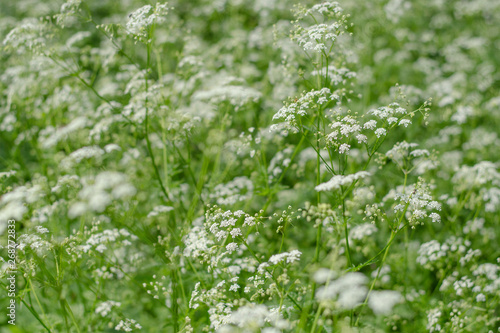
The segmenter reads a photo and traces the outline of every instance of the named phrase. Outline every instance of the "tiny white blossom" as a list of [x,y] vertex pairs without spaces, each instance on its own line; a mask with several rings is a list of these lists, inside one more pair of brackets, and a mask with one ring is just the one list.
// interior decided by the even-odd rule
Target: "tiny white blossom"
[[358,141],[358,143],[367,143],[367,138],[366,136],[362,134],[358,134],[356,137],[356,138]]
[[367,122],[363,125],[364,129],[368,129],[372,130],[376,128],[377,122],[376,120],[371,120]]
[[233,239],[234,238],[235,238],[239,236],[242,236],[242,232],[241,232],[240,228],[234,228],[234,229],[230,231],[230,233]]
[[441,218],[439,214],[435,213],[431,213],[429,216],[432,220],[432,222],[440,222],[441,220]]
[[375,314],[381,314],[385,315],[390,314],[394,305],[403,301],[402,295],[398,291],[386,290],[381,291],[373,291],[370,295],[368,302],[368,306],[373,310]]
[[227,251],[229,251],[229,253],[231,253],[235,251],[238,247],[237,243],[231,242],[233,243],[229,243],[226,247]]
[[342,154],[346,154],[348,153],[351,146],[347,144],[343,143],[345,144],[342,144],[339,148],[339,153]]
[[237,292],[240,287],[238,284],[234,284],[230,286],[229,290],[232,291]]
[[379,139],[382,136],[386,135],[386,131],[387,133],[386,129],[382,128],[377,128],[379,129],[375,130],[375,133]]
[[126,25],[127,33],[142,37],[147,38],[149,33],[148,33],[147,29],[154,24],[160,23],[165,21],[165,16],[168,12],[169,8],[167,7],[167,3],[161,4],[157,3],[155,7],[148,5],[142,7],[129,14],[128,21]]
[[409,124],[411,124],[411,120],[407,119],[402,119],[401,121],[400,119],[399,125],[401,126],[408,127]]
[[338,189],[342,186],[349,185],[355,181],[368,177],[370,173],[365,171],[361,171],[357,173],[344,176],[345,175],[336,175],[331,178],[328,182],[320,184],[315,187],[315,190],[319,192],[324,191],[329,191],[333,190]]

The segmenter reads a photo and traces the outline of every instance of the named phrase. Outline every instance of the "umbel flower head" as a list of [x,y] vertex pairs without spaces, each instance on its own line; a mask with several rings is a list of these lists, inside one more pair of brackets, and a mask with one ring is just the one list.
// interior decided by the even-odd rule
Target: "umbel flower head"
[[31,19],[27,19],[9,32],[3,41],[3,44],[6,50],[10,50],[14,51],[18,54],[24,54],[28,52],[32,52],[38,54],[44,53],[46,50],[47,41],[50,37],[50,33],[49,26],[42,21]]
[[147,40],[149,37],[149,33],[148,29],[155,24],[158,24],[164,22],[169,9],[166,2],[162,4],[158,3],[154,6],[148,5],[142,7],[129,14],[127,23],[126,24],[126,29],[127,33],[133,35],[135,39],[142,40]]
[[332,177],[329,181],[321,184],[315,187],[315,190],[319,192],[324,191],[330,191],[340,189],[341,186],[349,185],[358,180],[370,176],[370,173],[365,171],[361,171],[354,174],[346,175],[336,175]]
[[[292,37],[306,52],[323,53],[330,53],[333,45],[339,36],[345,32],[347,16],[342,14],[343,11],[337,2],[328,2],[319,4],[307,9],[300,7],[296,9],[295,15],[297,19],[294,23],[296,24],[292,33]],[[313,24],[309,26],[303,25],[307,18],[312,18]]]
[[[299,116],[303,117],[307,115],[309,110],[316,108],[324,107],[326,105],[331,101],[340,101],[340,96],[332,92],[327,88],[323,88],[319,90],[312,90],[302,95],[291,103],[285,105],[273,116],[273,120],[284,120],[288,128],[295,128],[299,127]],[[276,128],[274,124],[271,128],[272,129]]]

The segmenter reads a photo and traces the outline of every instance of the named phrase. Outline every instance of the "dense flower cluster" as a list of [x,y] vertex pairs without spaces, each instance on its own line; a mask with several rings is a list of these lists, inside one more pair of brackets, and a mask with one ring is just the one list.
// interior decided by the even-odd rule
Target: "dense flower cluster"
[[332,101],[337,101],[341,98],[337,94],[333,93],[327,88],[323,88],[320,90],[312,90],[302,95],[294,101],[282,107],[273,117],[274,120],[284,120],[290,127],[299,127],[300,118],[299,116],[303,117],[308,115],[308,110],[319,108],[324,108]]
[[167,15],[169,9],[167,3],[162,4],[158,3],[155,6],[147,5],[140,8],[129,14],[128,19],[126,26],[127,33],[134,35],[137,38],[149,38],[149,33],[148,29],[152,27],[155,24],[160,24],[166,20],[165,15]]
[[169,4],[134,0],[0,1],[1,62],[0,84],[0,280],[15,277],[16,291],[0,298],[1,309],[15,302],[19,332],[207,332],[211,333],[370,332],[496,332],[500,326],[500,268],[498,227],[500,222],[500,111],[498,50],[500,10],[499,0],[343,0],[322,2],[302,0],[295,4],[285,0],[169,0]]
[[[336,39],[345,32],[346,24],[346,17],[342,13],[343,11],[338,2],[326,2],[321,4],[315,5],[308,9],[300,9],[296,11],[297,22],[301,22],[308,18],[313,17],[315,24],[308,26],[297,24],[293,32],[293,37],[305,52],[325,53],[324,54],[330,53]],[[317,23],[323,18],[324,23]]]

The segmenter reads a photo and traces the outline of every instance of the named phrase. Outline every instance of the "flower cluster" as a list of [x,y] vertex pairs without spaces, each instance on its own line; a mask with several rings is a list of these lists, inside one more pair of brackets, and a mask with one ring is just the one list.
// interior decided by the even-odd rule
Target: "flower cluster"
[[166,16],[170,8],[169,8],[167,3],[162,3],[164,4],[157,3],[154,7],[150,5],[147,5],[140,8],[129,14],[128,19],[126,26],[127,33],[133,35],[137,39],[142,40],[150,38],[150,34],[149,29],[155,24],[160,24],[166,20],[165,16]]
[[3,41],[3,45],[7,48],[21,54],[28,52],[28,51],[36,53],[44,53],[47,45],[47,40],[49,36],[49,27],[42,22],[30,19],[25,21],[8,33]]
[[331,191],[340,189],[343,186],[351,185],[361,179],[363,179],[371,175],[369,172],[361,171],[354,174],[346,175],[336,175],[331,178],[328,182],[320,184],[315,187],[315,190],[319,192],[326,191]]
[[452,237],[442,244],[434,240],[421,245],[418,254],[417,262],[429,269],[433,269],[435,267],[442,267],[444,258],[450,258],[450,256],[459,257],[459,261],[461,265],[464,265],[473,259],[473,258],[481,255],[481,251],[477,249],[475,250],[470,248],[471,244],[470,241],[460,238]]
[[121,320],[115,327],[114,329],[117,331],[131,332],[137,329],[138,330],[140,330],[142,327],[136,320],[127,318],[126,317],[125,321]]
[[[292,33],[292,38],[307,52],[311,51],[317,53],[329,54],[334,44],[338,37],[345,33],[347,22],[347,16],[342,14],[343,10],[337,2],[329,2],[321,4],[315,5],[309,9],[300,8],[296,11],[297,23],[303,23],[306,18],[314,17],[315,24],[308,26],[304,26],[300,24],[296,24]],[[319,20],[322,20],[326,23],[318,23]]]
[[31,186],[20,186],[5,194],[0,199],[0,215],[1,221],[0,228],[0,232],[3,232],[7,226],[7,221],[12,218],[20,221],[28,211],[27,205],[36,203],[43,195],[43,190],[42,186],[38,184],[35,184]]
[[246,86],[243,79],[234,77],[217,76],[208,82],[206,89],[201,89],[192,95],[192,99],[194,102],[201,101],[210,103],[216,105],[226,102],[235,107],[235,111],[238,111],[246,105],[258,102],[261,99],[262,95],[259,91],[253,88]]
[[430,154],[428,150],[424,149],[413,149],[419,146],[417,143],[407,143],[405,140],[394,145],[392,149],[388,150],[385,155],[389,158],[395,163],[396,163],[401,170],[408,172],[408,165],[413,159],[418,158],[424,156],[429,156]]
[[138,236],[131,234],[125,229],[119,229],[121,230],[116,229],[106,229],[101,232],[96,233],[92,233],[88,239],[87,238],[86,244],[81,247],[82,251],[86,253],[91,250],[94,250],[100,253],[102,253],[108,249],[107,244],[111,244],[113,245],[120,240],[120,244],[125,246],[132,245],[132,241],[136,240]]
[[8,297],[26,301],[16,316],[26,332],[51,331],[142,331],[263,333],[377,331],[412,332],[497,332],[499,325],[500,260],[497,251],[500,204],[499,135],[500,112],[498,53],[500,6],[495,0],[409,0],[320,2],[293,6],[287,0],[201,0],[143,3],[133,0],[55,1],[0,1],[0,33],[3,37],[0,67],[0,278],[4,280],[16,271],[15,291]]
[[338,306],[344,309],[352,309],[363,302],[368,291],[366,287],[367,279],[362,273],[347,273],[347,274],[333,281],[328,281],[327,279],[325,286],[321,286],[317,291],[315,297],[319,300],[325,302],[332,300],[336,300]]
[[117,200],[131,198],[136,192],[135,187],[126,181],[127,177],[123,174],[118,172],[105,171],[100,173],[95,177],[86,177],[81,179],[82,188],[78,195],[80,199],[72,204],[68,212],[69,217],[74,218],[82,215],[89,211],[98,212],[98,213],[102,212],[112,203],[113,199]]
[[[440,211],[442,206],[439,202],[433,199],[430,190],[430,186],[421,181],[419,183],[405,187],[399,187],[395,190],[391,190],[383,199],[384,204],[391,202],[393,202],[392,207],[393,212],[398,216],[404,216],[412,228],[416,225],[424,223],[424,220],[429,219],[433,222],[441,222],[441,216],[435,211]],[[366,215],[370,216],[370,212]]]
[[232,312],[227,320],[227,324],[219,329],[218,332],[222,333],[237,332],[258,332],[256,331],[271,333],[290,328],[290,324],[287,320],[283,319],[279,312],[274,309],[270,309],[266,306],[261,304],[250,304],[238,308],[236,311]]
[[210,199],[215,200],[218,205],[233,205],[238,202],[245,201],[251,198],[253,194],[254,187],[252,181],[246,177],[236,177],[231,181],[225,184],[218,184],[209,195]]
[[332,100],[337,102],[341,99],[337,94],[333,93],[327,88],[323,88],[319,90],[313,90],[301,95],[292,102],[285,105],[273,116],[273,120],[283,120],[288,125],[290,129],[293,128],[297,129],[301,127],[301,117],[307,116],[311,110],[322,108],[326,108]]

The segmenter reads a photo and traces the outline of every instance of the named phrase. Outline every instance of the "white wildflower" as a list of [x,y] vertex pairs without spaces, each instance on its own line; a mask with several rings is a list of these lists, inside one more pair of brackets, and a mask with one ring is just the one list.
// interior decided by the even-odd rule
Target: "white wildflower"
[[339,148],[339,153],[342,154],[348,154],[349,150],[351,146],[347,144],[343,143],[345,144],[342,144]]
[[394,305],[403,301],[403,298],[400,292],[391,290],[384,290],[382,291],[373,291],[370,295],[368,302],[368,306],[373,310],[375,314],[380,315],[386,315],[390,314]]
[[297,250],[293,250],[289,252],[285,252],[278,254],[274,255],[269,258],[269,262],[273,264],[274,265],[276,265],[283,261],[286,261],[286,263],[292,263],[299,260],[302,253]]
[[102,317],[106,317],[112,310],[113,307],[120,307],[122,303],[113,301],[109,300],[111,301],[106,301],[101,303],[97,305],[95,312],[97,314],[101,315]]
[[173,210],[174,208],[170,206],[155,206],[151,212],[147,215],[148,218],[157,216],[163,213],[167,213]]
[[371,175],[369,172],[361,171],[354,174],[346,175],[347,176],[340,175],[336,175],[331,178],[328,182],[320,184],[314,188],[317,192],[323,191],[330,191],[338,189],[342,186],[349,185],[356,181],[367,177]]
[[372,130],[376,128],[377,122],[376,120],[370,120],[366,122],[363,126],[364,129],[368,129]]
[[360,304],[363,300],[368,290],[365,285],[368,279],[362,273],[356,272],[350,272],[334,281],[330,282],[327,286],[318,287],[316,294],[316,298],[320,301],[336,300],[341,308],[351,309]]
[[230,253],[234,252],[235,251],[239,248],[238,247],[237,243],[233,242],[231,243],[230,243],[226,246],[226,250]]
[[381,136],[385,136],[387,131],[386,130],[385,128],[379,128],[376,130],[375,131],[376,136],[377,134],[377,138],[380,138]]
[[127,33],[140,37],[144,38],[148,38],[149,34],[148,29],[154,24],[158,24],[164,22],[169,9],[166,2],[163,4],[157,3],[155,7],[148,5],[142,7],[129,14],[127,23],[126,25]]

